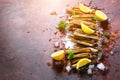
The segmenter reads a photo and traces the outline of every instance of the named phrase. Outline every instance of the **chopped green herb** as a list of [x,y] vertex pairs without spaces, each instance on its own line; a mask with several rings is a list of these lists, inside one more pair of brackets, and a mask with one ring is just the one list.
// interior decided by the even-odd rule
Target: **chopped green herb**
[[67,26],[70,24],[62,20],[58,23],[58,28],[62,29],[67,27]]
[[98,21],[98,20],[96,16],[94,16],[93,20]]
[[73,59],[74,53],[71,51],[69,51],[68,54],[68,58],[69,60]]
[[104,35],[105,37],[109,39],[110,36],[108,32],[107,31]]
[[76,12],[74,11],[73,10],[72,15],[76,15]]

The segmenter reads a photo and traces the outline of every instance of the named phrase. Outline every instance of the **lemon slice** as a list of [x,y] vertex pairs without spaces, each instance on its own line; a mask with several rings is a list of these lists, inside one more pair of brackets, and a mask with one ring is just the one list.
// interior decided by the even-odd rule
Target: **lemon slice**
[[52,58],[56,60],[62,60],[63,59],[65,55],[64,54],[64,50],[60,50],[60,51],[55,52],[51,55],[51,59]]
[[91,62],[91,60],[87,58],[82,58],[84,59],[81,59],[77,62],[76,69],[80,69],[78,68],[84,66],[87,64]]
[[95,31],[91,29],[86,25],[82,23],[81,22],[81,27],[82,31],[88,34],[93,34]]
[[85,13],[89,13],[92,12],[92,8],[91,10],[90,8],[83,5],[84,4],[79,4],[79,6],[78,6],[81,11]]
[[95,14],[96,18],[100,21],[104,21],[108,19],[107,18],[106,14],[105,14],[101,11],[100,10],[96,10]]

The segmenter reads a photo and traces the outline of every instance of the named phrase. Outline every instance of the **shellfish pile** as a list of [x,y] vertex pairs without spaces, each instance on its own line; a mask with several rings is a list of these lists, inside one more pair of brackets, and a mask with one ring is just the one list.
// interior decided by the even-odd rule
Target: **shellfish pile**
[[[107,17],[104,15],[100,16],[97,14],[101,14],[103,13],[97,10],[93,9],[92,9],[81,4],[78,6],[73,6],[71,10],[67,10],[67,13],[71,16],[68,19],[69,26],[66,29],[67,34],[67,38],[74,44],[72,47],[69,47],[64,50],[59,51],[52,54],[51,57],[56,60],[65,60],[67,62],[66,65],[66,69],[68,72],[72,69],[74,69],[81,72],[87,72],[88,70],[88,74],[92,72],[93,71],[91,71],[94,66],[95,68],[95,65],[100,63],[104,66],[105,65],[101,63],[100,60],[102,56],[102,44],[103,30],[100,26],[100,22],[103,21],[107,20]],[[103,68],[102,70],[104,70]],[[59,57],[60,56],[62,57]],[[92,65],[92,68],[91,67]]]

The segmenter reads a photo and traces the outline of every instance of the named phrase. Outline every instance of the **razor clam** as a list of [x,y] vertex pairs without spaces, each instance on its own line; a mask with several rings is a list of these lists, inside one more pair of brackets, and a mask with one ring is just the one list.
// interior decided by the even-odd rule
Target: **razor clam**
[[71,15],[73,11],[74,10],[66,9],[66,13]]
[[77,9],[74,9],[73,12],[74,10],[76,14],[85,14]]
[[88,21],[78,20],[73,20],[68,23],[72,24],[79,25],[79,27],[81,22],[88,25],[94,25],[92,26],[96,25],[94,21],[90,21],[92,22]]
[[[75,28],[74,31],[80,34],[85,34],[81,29]],[[94,32],[92,35],[97,36],[99,36],[99,33]],[[98,30],[95,28],[94,28],[94,29]],[[90,34],[90,36],[91,36],[91,35]]]
[[94,53],[98,52],[98,49],[92,48],[90,48],[92,53],[93,51]]
[[[85,53],[90,52],[95,53],[99,51],[99,50],[94,48],[88,47],[84,48],[80,48],[76,49],[77,48],[69,49],[74,53],[87,52]],[[66,50],[66,53],[70,51],[68,50]]]
[[[81,30],[79,31],[83,33],[83,31],[82,31],[80,26],[78,25],[77,25],[70,23],[70,28],[75,28],[77,30]],[[95,34],[99,33],[98,30],[99,30],[96,24],[92,25],[88,25],[88,27],[94,30],[95,30],[96,33]],[[72,27],[72,26],[76,26],[77,27]]]
[[78,9],[78,6],[73,6],[72,9]]
[[73,59],[71,60],[71,64],[73,64],[77,63],[80,59],[78,57],[77,59]]
[[[91,35],[96,36],[98,36],[100,38],[102,36],[101,32],[100,34],[98,30],[100,30],[96,27],[92,27],[88,26],[92,29],[96,31]],[[86,34],[80,29],[76,29],[75,31],[81,34]]]
[[80,17],[82,18],[77,17],[73,18],[74,17],[70,17],[69,20],[69,21],[76,20],[81,20],[88,21],[92,21],[94,19],[87,17]]
[[77,18],[75,17],[80,18],[84,17],[93,18],[94,16],[94,14],[77,14],[79,15],[74,15],[70,16],[73,18]]
[[73,58],[81,58],[86,57],[90,57],[90,53],[80,53],[78,54],[74,54]]
[[97,56],[98,56],[97,61],[98,63],[100,59],[101,59],[103,55],[102,53],[98,53]]
[[81,45],[90,46],[92,47],[96,45],[96,44],[84,41],[82,41],[72,38],[71,41],[73,41],[73,42],[81,44]]
[[68,30],[70,31],[74,31],[75,29],[73,28],[78,28],[79,30],[80,26],[78,25],[69,23]]
[[99,40],[99,37],[97,36],[90,35],[86,34],[82,34],[76,31],[75,30],[73,34],[76,36],[86,38],[97,40]]
[[94,44],[98,45],[97,44],[97,41],[89,38],[86,38],[75,36],[71,34],[72,35],[67,36],[71,39],[71,41],[75,39],[75,40],[79,40],[80,41],[89,43]]
[[[85,14],[87,14],[81,11],[80,10],[78,7],[73,7],[72,10],[77,12],[81,12]],[[94,14],[95,12],[95,10],[93,8],[91,13],[86,13],[89,14]]]
[[77,50],[78,49],[86,48],[86,46],[78,44],[75,44],[73,47],[73,49]]
[[72,64],[71,66],[72,68],[76,68],[76,65],[78,64]]

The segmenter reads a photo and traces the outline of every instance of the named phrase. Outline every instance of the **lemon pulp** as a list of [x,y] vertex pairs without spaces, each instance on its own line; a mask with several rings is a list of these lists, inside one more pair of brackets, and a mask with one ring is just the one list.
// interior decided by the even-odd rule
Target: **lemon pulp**
[[91,62],[91,60],[87,58],[82,58],[84,59],[81,59],[77,62],[76,69],[80,69],[78,68],[81,67]]
[[90,8],[83,5],[84,4],[79,4],[79,6],[78,6],[81,11],[87,13],[88,13],[92,12],[92,8],[91,10]]
[[59,50],[61,51],[54,52],[51,56],[52,59],[58,60],[62,60],[64,57],[64,50]]
[[108,19],[107,18],[106,14],[99,10],[96,10],[95,14],[96,18],[100,21],[104,21]]
[[86,25],[82,23],[81,22],[81,27],[82,31],[88,34],[93,34],[95,31],[91,29]]

